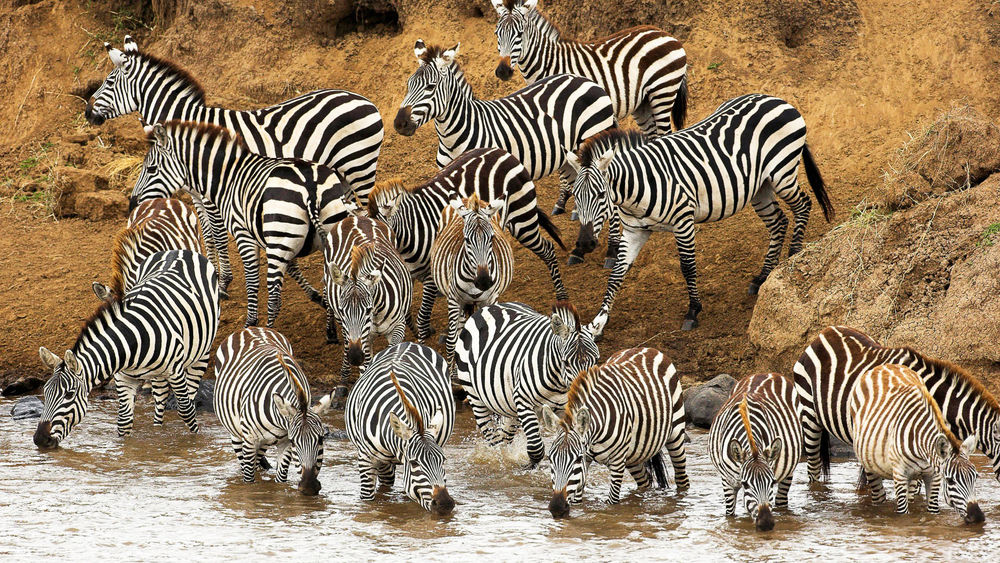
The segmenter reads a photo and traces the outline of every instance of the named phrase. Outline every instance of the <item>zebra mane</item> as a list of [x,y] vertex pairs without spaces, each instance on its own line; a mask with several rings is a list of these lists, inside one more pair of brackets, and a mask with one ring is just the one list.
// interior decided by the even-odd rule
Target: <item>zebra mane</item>
[[[663,31],[654,26],[648,25],[636,26],[617,31],[602,37],[591,39],[566,38],[562,29],[537,8],[527,14],[528,21],[536,25],[536,29],[548,38],[564,43],[583,44],[601,43],[641,31]],[[511,11],[523,4],[523,0],[504,0],[505,8]]]
[[[243,138],[239,135],[223,127],[211,124],[190,121],[174,120],[163,123],[163,127],[170,132],[183,132],[192,131],[198,138],[211,139],[219,139],[225,143],[234,144],[248,151],[249,149]],[[155,133],[151,131],[147,133],[147,142],[153,143],[155,139]]]
[[278,352],[277,357],[278,362],[284,370],[295,391],[299,404],[299,412],[304,416],[308,413],[309,405],[309,400],[304,388],[298,378],[284,360],[284,353]]
[[575,411],[582,406],[591,385],[601,372],[601,366],[593,366],[585,370],[580,371],[571,384],[567,394],[567,401],[563,416],[561,420],[561,424],[564,430],[569,430],[572,426],[574,418],[573,415]]
[[126,226],[117,232],[112,242],[111,268],[112,272],[110,287],[114,295],[120,298],[124,295],[125,266],[128,255],[128,249],[135,248],[136,243],[142,235],[147,223],[146,221],[142,221],[137,224],[130,227]]
[[916,379],[920,382],[919,387],[921,394],[931,407],[936,420],[936,424],[955,449],[961,449],[961,442],[950,429],[950,424],[946,421],[940,408],[936,401],[930,394],[923,382],[918,376]]
[[758,450],[755,438],[754,438],[747,409],[747,395],[745,394],[739,405],[738,409],[749,441],[752,456],[756,457],[758,454]]
[[205,104],[205,94],[204,90],[198,81],[187,71],[171,61],[166,60],[144,52],[136,52],[134,53],[126,53],[127,56],[132,56],[137,57],[142,61],[157,69],[166,71],[178,77],[184,84],[188,93],[192,95],[197,102]]
[[1000,412],[1000,403],[984,385],[974,376],[962,367],[947,361],[929,357],[909,347],[902,348],[916,357],[921,358],[925,363],[936,371],[942,374],[945,378],[952,376],[963,382],[970,388],[972,392],[980,396],[985,404],[995,410]]
[[572,318],[575,323],[574,329],[578,330],[581,325],[581,321],[580,316],[574,305],[568,301],[563,300],[561,301],[556,301],[552,306],[552,314],[560,314],[564,313]]
[[411,423],[417,427],[417,434],[422,436],[424,433],[424,424],[421,416],[419,412],[406,396],[398,382],[395,372],[390,372],[390,377],[403,405],[404,409]]
[[374,259],[376,251],[374,242],[368,242],[352,247],[350,259],[349,276],[356,280],[363,266]]
[[425,50],[420,57],[421,61],[428,64],[433,63],[434,59],[439,58],[443,53],[449,49],[449,48],[436,45],[427,45]]
[[116,313],[120,308],[122,301],[121,295],[113,293],[110,300],[104,301],[99,305],[89,317],[84,320],[79,333],[71,349],[76,352],[85,339],[91,327],[103,319],[110,317]]
[[586,140],[580,149],[579,157],[581,162],[581,166],[586,167],[591,165],[610,148],[615,147],[630,150],[646,143],[650,139],[637,130],[615,129],[610,129],[592,136]]

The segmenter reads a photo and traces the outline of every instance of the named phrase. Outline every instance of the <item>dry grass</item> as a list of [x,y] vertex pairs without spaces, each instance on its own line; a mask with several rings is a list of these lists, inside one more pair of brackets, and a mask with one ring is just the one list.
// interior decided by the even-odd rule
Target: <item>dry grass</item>
[[110,189],[121,191],[122,193],[129,194],[136,183],[140,174],[143,157],[122,154],[116,157],[102,168],[102,172],[107,176]]

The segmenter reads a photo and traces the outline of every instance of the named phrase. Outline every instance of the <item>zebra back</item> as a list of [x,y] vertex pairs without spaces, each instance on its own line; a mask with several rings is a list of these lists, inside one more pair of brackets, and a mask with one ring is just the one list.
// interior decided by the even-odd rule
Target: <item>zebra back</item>
[[130,215],[127,226],[117,233],[112,244],[111,270],[112,268],[111,289],[119,295],[124,295],[134,282],[136,273],[140,265],[153,253],[174,250],[189,250],[193,252],[204,254],[204,249],[199,236],[197,216],[183,203],[173,199],[158,198],[143,202]]

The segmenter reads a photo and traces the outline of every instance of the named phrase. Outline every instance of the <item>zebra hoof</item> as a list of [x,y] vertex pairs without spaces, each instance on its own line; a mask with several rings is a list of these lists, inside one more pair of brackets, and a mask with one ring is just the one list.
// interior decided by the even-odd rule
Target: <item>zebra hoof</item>
[[685,319],[680,330],[685,331],[689,331],[697,327],[698,323],[697,319]]
[[575,265],[583,263],[584,261],[583,257],[578,256],[573,254],[568,255],[567,265]]
[[604,269],[613,269],[616,259],[611,257],[607,257],[604,263]]
[[570,217],[572,221],[578,221],[579,217],[578,212],[575,210],[571,213]]
[[560,215],[565,213],[565,209],[564,208],[557,205],[553,208],[551,215],[554,216]]

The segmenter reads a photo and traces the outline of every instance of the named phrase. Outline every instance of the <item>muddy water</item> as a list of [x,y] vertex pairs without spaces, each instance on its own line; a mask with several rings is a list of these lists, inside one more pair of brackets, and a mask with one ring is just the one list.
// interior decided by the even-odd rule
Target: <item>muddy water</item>
[[[328,442],[321,476],[323,489],[319,497],[300,497],[291,485],[271,482],[270,477],[251,485],[242,484],[227,434],[211,413],[201,413],[202,433],[190,436],[173,412],[162,429],[152,428],[149,404],[138,404],[136,433],[125,442],[115,436],[113,403],[97,400],[86,419],[57,451],[40,452],[30,443],[35,421],[13,421],[8,415],[13,402],[0,399],[0,556],[122,560],[229,559],[242,556],[291,556],[297,560],[366,559],[383,556],[465,560],[480,554],[501,559],[565,560],[575,558],[625,560],[692,557],[701,560],[763,558],[794,560],[805,557],[897,559],[901,557],[978,558],[1000,554],[1000,485],[988,476],[985,458],[974,458],[983,471],[978,493],[988,521],[984,528],[963,526],[954,510],[933,516],[922,511],[922,501],[913,515],[895,516],[890,503],[876,508],[851,490],[857,471],[854,461],[834,462],[830,484],[812,491],[805,484],[805,463],[799,466],[787,511],[777,513],[776,531],[758,534],[747,517],[724,517],[721,488],[705,452],[707,434],[693,431],[688,460],[693,489],[680,498],[670,490],[628,495],[618,507],[602,504],[608,487],[608,471],[595,466],[586,499],[569,520],[555,521],[547,513],[548,468],[527,472],[516,469],[524,461],[523,442],[500,452],[475,441],[470,411],[460,410],[456,431],[446,449],[449,488],[458,505],[452,518],[432,518],[397,489],[378,496],[375,503],[360,503],[353,447],[346,441]],[[344,428],[339,417],[330,418],[331,427]]]

